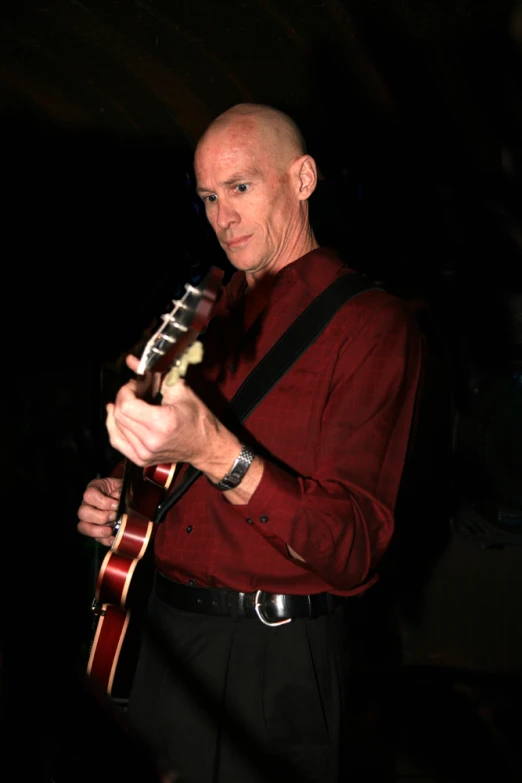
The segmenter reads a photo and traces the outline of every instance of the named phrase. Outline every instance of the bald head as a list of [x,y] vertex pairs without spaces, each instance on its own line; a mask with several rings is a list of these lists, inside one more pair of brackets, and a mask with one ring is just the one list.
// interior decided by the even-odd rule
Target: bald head
[[232,107],[217,117],[208,127],[199,140],[196,151],[207,142],[224,135],[231,135],[240,141],[254,145],[271,159],[273,164],[284,169],[294,160],[306,154],[306,146],[302,135],[296,123],[285,113],[267,105],[251,103],[242,103]]
[[264,275],[275,275],[277,271],[317,246],[308,218],[308,200],[316,187],[317,173],[315,162],[306,152],[302,135],[291,118],[274,108],[258,104],[238,104],[217,117],[206,130],[197,145],[194,162],[198,192],[205,204],[206,215],[231,263],[246,272],[248,284],[253,286]]

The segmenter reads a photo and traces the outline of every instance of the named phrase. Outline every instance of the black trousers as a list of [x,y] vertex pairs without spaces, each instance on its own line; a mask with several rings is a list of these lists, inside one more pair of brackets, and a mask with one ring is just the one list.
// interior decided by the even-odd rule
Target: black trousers
[[337,783],[348,778],[344,759],[349,757],[348,736],[344,729],[346,675],[349,666],[348,631],[344,606],[314,620],[300,619],[278,627],[267,627],[256,619],[240,620],[189,613],[176,610],[153,595],[150,601],[139,660],[129,702],[128,717],[160,763],[167,765],[177,773],[179,783],[294,783]]

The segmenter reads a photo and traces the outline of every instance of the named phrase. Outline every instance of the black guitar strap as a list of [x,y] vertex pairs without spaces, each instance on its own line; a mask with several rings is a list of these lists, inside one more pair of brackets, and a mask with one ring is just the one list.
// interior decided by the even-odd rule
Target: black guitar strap
[[[351,273],[338,278],[311,302],[309,306],[303,311],[246,378],[230,401],[225,423],[233,420],[237,423],[243,422],[257,406],[275,384],[313,342],[332,319],[339,308],[350,299],[366,290],[385,290],[360,273]],[[186,491],[197,478],[201,475],[201,471],[189,466],[184,475],[184,480],[159,506],[155,521],[159,523],[169,509]]]

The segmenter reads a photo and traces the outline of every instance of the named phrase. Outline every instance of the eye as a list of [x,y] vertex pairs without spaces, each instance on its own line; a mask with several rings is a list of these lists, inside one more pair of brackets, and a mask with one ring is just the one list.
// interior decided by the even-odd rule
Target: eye
[[206,203],[211,204],[215,203],[217,200],[217,195],[213,194],[203,197],[203,201]]
[[244,193],[248,191],[249,187],[250,186],[246,183],[241,183],[236,186],[236,191],[237,189],[240,193]]

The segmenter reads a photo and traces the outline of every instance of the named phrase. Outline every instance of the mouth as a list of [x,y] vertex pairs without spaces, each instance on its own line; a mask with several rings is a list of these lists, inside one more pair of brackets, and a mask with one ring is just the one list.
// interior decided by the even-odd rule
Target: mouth
[[228,241],[224,241],[223,243],[228,250],[232,250],[237,249],[243,246],[247,243],[251,236],[252,235],[246,235],[234,238]]

